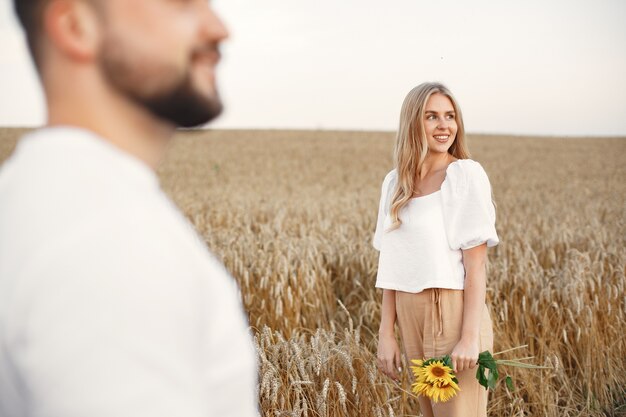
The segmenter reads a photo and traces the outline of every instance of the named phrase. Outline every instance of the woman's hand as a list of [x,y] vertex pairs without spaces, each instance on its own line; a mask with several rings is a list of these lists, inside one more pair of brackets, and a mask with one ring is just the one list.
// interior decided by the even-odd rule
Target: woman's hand
[[454,348],[450,356],[452,361],[453,371],[457,373],[468,369],[472,369],[476,367],[479,355],[479,337],[467,337],[461,339]]
[[397,382],[399,381],[401,369],[401,356],[399,346],[394,334],[379,335],[377,361],[377,365],[380,371],[390,378]]

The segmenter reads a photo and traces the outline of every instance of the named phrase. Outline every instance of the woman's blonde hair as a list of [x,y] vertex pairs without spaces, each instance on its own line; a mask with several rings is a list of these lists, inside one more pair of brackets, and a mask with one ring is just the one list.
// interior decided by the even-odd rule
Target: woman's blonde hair
[[419,176],[428,150],[427,140],[424,125],[425,106],[429,98],[436,93],[442,94],[449,98],[454,108],[457,130],[456,137],[448,152],[458,159],[466,159],[471,157],[467,147],[463,121],[459,105],[448,88],[442,84],[433,82],[427,82],[419,85],[411,90],[407,95],[402,106],[394,153],[394,162],[397,173],[397,184],[393,195],[390,212],[392,223],[388,231],[396,229],[400,226],[399,212],[408,202],[414,193],[415,181]]

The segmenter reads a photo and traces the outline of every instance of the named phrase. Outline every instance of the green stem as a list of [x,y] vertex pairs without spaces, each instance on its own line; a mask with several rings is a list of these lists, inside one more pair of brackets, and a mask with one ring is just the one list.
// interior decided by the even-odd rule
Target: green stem
[[551,367],[541,366],[524,363],[512,360],[496,360],[496,363],[499,365],[511,366],[516,367],[528,369],[554,369]]
[[492,356],[496,356],[501,354],[516,350],[528,347],[527,343],[526,345],[523,345],[505,350],[498,352],[494,353]]

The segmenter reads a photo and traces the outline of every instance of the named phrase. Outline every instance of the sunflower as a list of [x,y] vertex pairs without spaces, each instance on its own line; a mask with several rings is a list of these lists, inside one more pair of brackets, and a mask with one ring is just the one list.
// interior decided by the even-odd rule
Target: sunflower
[[417,367],[422,367],[424,363],[424,360],[416,359],[412,359],[411,362]]
[[434,361],[424,367],[423,370],[427,382],[432,383],[444,382],[448,384],[453,382],[454,375],[451,368],[447,366],[441,361]]
[[422,381],[418,381],[414,383],[413,383],[411,389],[412,387],[412,392],[416,394],[416,395],[429,396],[429,395],[431,388],[431,384],[426,383]]
[[436,382],[429,386],[428,391],[424,395],[428,396],[432,401],[437,402],[445,402],[455,396],[460,389],[458,385],[452,380],[448,382]]
[[412,371],[415,378],[418,382],[423,380],[424,378],[423,368],[424,360],[414,359],[410,361],[414,364],[410,367]]

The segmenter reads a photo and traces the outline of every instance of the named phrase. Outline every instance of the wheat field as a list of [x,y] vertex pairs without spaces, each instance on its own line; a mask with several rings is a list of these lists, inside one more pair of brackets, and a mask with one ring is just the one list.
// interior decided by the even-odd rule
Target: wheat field
[[[164,187],[239,283],[259,356],[259,402],[263,416],[355,417],[420,416],[407,376],[398,385],[386,380],[374,367],[381,293],[374,288],[378,254],[371,246],[381,181],[392,165],[393,133],[370,132],[269,131],[191,131],[178,133],[159,174]],[[626,416],[626,281],[626,138],[548,138],[471,135],[468,142],[473,158],[482,163],[490,177],[497,206],[497,230],[502,243],[489,251],[487,296],[494,323],[495,351],[526,345],[501,357],[533,356],[532,362],[552,368],[548,370],[507,369],[517,389],[510,393],[502,382],[490,396],[489,416]],[[23,130],[0,129],[0,162],[10,154]]]

